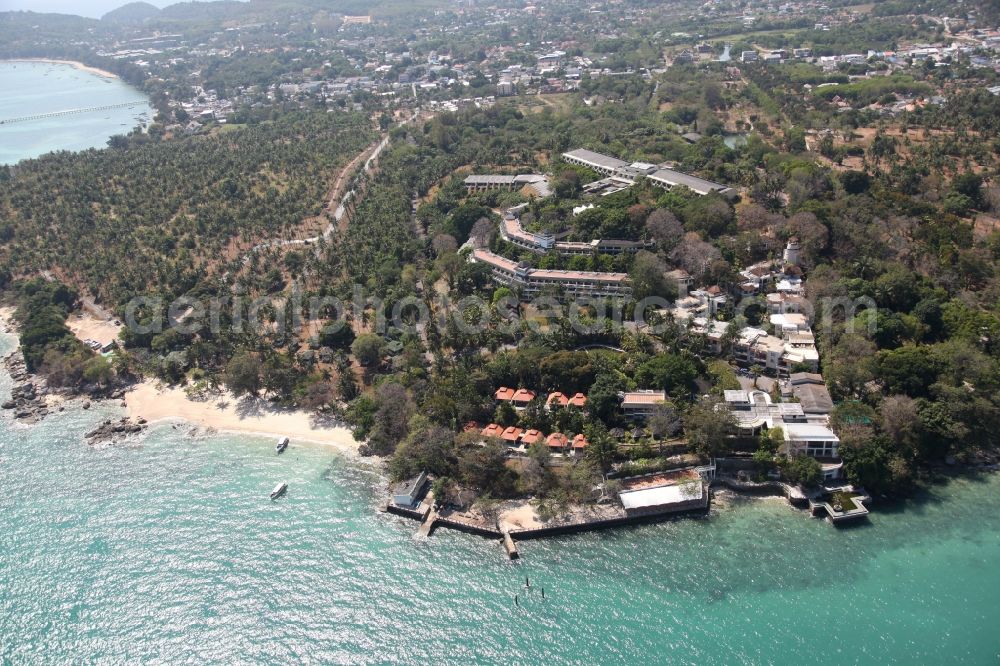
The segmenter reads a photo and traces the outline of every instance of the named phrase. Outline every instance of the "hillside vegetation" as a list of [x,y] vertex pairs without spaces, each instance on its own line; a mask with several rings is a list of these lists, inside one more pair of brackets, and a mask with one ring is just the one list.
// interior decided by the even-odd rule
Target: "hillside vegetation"
[[374,136],[361,116],[337,114],[289,114],[276,121],[220,134],[158,143],[120,140],[113,143],[124,145],[108,150],[56,154],[19,164],[16,169],[4,170],[0,179],[0,233],[7,242],[0,249],[0,261],[18,275],[52,269],[110,303],[119,303],[148,290],[159,290],[168,295],[183,294],[227,259],[236,259],[235,249],[246,248],[255,242],[291,234],[308,217],[320,213],[325,194],[336,171],[369,143]]

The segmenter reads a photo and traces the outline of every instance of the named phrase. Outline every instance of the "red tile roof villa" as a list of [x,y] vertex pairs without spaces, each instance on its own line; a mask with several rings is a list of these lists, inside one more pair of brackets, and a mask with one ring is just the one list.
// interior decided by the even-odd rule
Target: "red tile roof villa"
[[526,446],[529,446],[543,440],[544,435],[538,429],[530,429],[525,432],[521,438],[521,442]]
[[546,406],[550,408],[554,406],[563,407],[568,405],[569,400],[562,392],[553,392],[548,395],[546,402]]
[[549,448],[558,449],[566,449],[569,443],[568,437],[562,433],[557,432],[555,433],[551,433],[546,439],[546,444]]
[[496,401],[510,401],[513,397],[515,393],[514,389],[506,387],[501,387],[496,390],[494,396]]
[[503,431],[503,427],[495,423],[491,423],[481,430],[481,435],[484,437],[494,437],[498,438],[502,435]]
[[525,405],[530,402],[535,398],[535,393],[527,389],[520,388],[511,397],[512,402]]
[[520,428],[514,426],[510,426],[503,430],[502,434],[500,436],[505,442],[512,443],[516,443],[520,440],[523,430]]

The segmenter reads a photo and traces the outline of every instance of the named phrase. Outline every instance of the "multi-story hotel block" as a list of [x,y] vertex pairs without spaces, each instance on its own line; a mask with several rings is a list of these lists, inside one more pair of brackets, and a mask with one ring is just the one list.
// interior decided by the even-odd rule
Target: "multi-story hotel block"
[[518,263],[483,249],[475,249],[470,256],[471,261],[484,263],[490,267],[495,281],[518,290],[522,296],[532,296],[537,295],[550,288],[556,288],[566,297],[630,297],[632,292],[627,273],[617,273],[540,269],[533,268],[524,263]]

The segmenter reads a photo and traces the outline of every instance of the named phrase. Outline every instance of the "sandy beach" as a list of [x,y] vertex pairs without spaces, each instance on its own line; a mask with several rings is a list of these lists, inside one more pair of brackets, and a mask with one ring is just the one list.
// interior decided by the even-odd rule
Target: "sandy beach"
[[125,395],[128,417],[143,418],[152,423],[175,420],[221,431],[276,437],[287,436],[294,442],[301,441],[329,445],[346,452],[356,452],[360,446],[349,429],[336,422],[324,422],[323,418],[307,411],[276,408],[263,400],[244,398],[238,400],[227,394],[215,394],[202,401],[188,398],[182,389],[166,387],[153,380],[147,380],[130,389]]
[[106,70],[86,65],[83,63],[76,61],[54,59],[42,58],[15,58],[3,60],[3,62],[28,62],[69,65],[79,70],[107,78],[119,79],[117,75]]
[[116,340],[123,326],[117,325],[112,321],[107,321],[94,316],[84,310],[69,315],[66,322],[67,326],[80,341],[94,340],[104,346]]

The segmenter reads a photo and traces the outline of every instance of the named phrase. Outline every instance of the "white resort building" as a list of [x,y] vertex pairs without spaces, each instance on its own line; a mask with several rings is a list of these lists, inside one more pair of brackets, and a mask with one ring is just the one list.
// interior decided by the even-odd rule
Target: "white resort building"
[[773,403],[769,395],[763,391],[726,390],[724,394],[724,406],[733,416],[736,422],[737,434],[742,437],[751,437],[765,429],[780,428],[783,433],[782,453],[788,457],[806,455],[819,459],[825,479],[832,479],[840,477],[842,463],[839,459],[839,437],[828,427],[826,415],[806,413],[802,404],[794,402]]
[[643,162],[630,162],[585,149],[576,149],[562,154],[562,158],[568,163],[586,167],[614,180],[618,180],[627,185],[632,185],[639,176],[646,176],[653,184],[667,189],[677,186],[684,186],[701,195],[716,192],[728,197],[736,196],[736,191],[727,186],[674,170],[664,165],[656,165]]
[[512,191],[523,191],[527,194],[539,197],[548,197],[551,193],[548,176],[538,174],[518,174],[516,175],[470,175],[465,178],[463,183],[468,193],[484,192],[493,190]]
[[[525,230],[514,210],[508,210],[503,214],[499,227],[500,236],[504,240],[522,248],[538,254],[544,254],[553,250],[562,255],[591,255],[597,253],[613,254],[634,253],[642,249],[652,248],[654,244],[650,241],[636,241],[612,239],[596,239],[584,242],[572,242],[556,240],[557,236],[550,234],[537,234]],[[559,236],[566,236],[565,232]]]
[[523,297],[537,295],[550,288],[558,289],[564,297],[631,297],[632,290],[627,273],[619,273],[542,269],[533,268],[524,263],[520,264],[484,249],[475,249],[470,256],[470,260],[489,265],[495,282],[517,289]]

